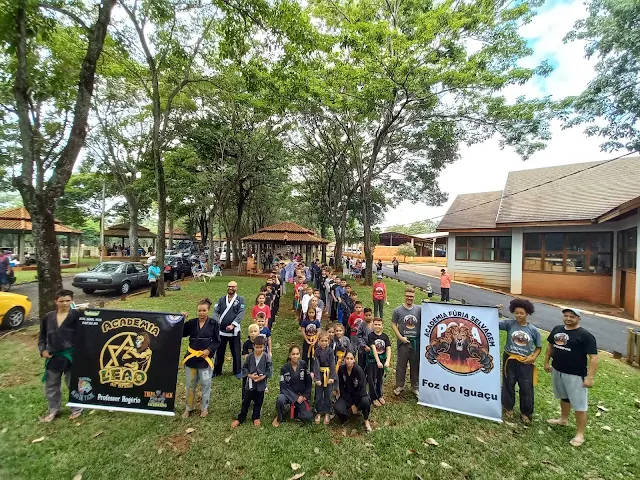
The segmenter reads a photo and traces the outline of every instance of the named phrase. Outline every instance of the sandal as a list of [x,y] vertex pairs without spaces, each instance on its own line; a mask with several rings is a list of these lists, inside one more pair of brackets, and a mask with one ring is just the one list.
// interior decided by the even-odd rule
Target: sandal
[[329,415],[327,413],[324,418],[324,423],[325,425],[329,425],[330,424],[330,420],[331,420]]
[[53,420],[57,418],[58,414],[57,414],[50,413],[43,417],[38,418],[40,419],[38,420],[43,423],[49,423],[53,421]]
[[318,413],[315,417],[315,421],[314,419],[315,424],[320,424],[321,419],[321,415],[319,414]]
[[529,424],[531,423],[531,418],[525,415],[521,415],[521,419],[523,423],[528,425]]

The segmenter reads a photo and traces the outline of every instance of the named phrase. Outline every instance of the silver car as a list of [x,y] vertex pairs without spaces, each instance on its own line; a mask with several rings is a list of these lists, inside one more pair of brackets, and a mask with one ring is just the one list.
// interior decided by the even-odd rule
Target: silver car
[[98,290],[114,290],[126,295],[134,287],[144,286],[149,285],[147,269],[142,263],[138,262],[109,261],[100,263],[91,270],[85,273],[75,274],[72,285],[83,290],[84,293],[91,294]]

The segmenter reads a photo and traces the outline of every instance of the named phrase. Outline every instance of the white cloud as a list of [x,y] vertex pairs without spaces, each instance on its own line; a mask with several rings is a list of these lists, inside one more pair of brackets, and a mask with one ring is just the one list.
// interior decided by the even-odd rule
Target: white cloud
[[[586,138],[581,127],[563,131],[559,122],[553,122],[552,127],[552,139],[545,150],[537,153],[524,163],[512,149],[500,150],[497,137],[482,144],[462,148],[461,160],[447,167],[439,178],[441,189],[449,194],[449,201],[441,207],[430,207],[423,204],[414,205],[407,201],[388,211],[382,227],[399,223],[398,219],[405,223],[442,216],[458,194],[487,191],[501,190],[510,171],[613,158],[614,154],[607,154],[600,151],[601,138]],[[530,23],[521,28],[521,34],[533,43],[534,53],[529,59],[523,60],[523,65],[531,67],[548,58],[555,66],[555,70],[546,78],[537,80],[520,87],[511,88],[506,94],[511,101],[522,94],[527,98],[536,98],[551,95],[555,100],[580,93],[594,76],[593,62],[584,59],[584,42],[563,43],[563,39],[578,19],[586,17],[586,9],[581,0],[575,0],[569,3],[547,5]]]

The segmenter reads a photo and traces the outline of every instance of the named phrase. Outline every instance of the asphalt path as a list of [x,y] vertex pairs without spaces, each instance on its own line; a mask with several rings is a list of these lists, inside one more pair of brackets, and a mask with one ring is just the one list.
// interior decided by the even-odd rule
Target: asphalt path
[[[581,314],[581,326],[585,328],[595,336],[598,348],[610,352],[617,351],[624,354],[626,350],[628,328],[633,326],[629,323],[587,314]],[[508,310],[508,306],[512,296],[452,282],[450,293],[451,298],[460,301],[464,300],[467,304],[478,305],[497,305],[502,304],[501,314],[507,317],[514,318]],[[550,332],[554,326],[564,323],[561,308],[538,302],[533,302],[535,309],[535,314],[529,317],[529,321],[537,327]],[[439,278],[399,269],[398,278],[420,288],[426,288],[427,283],[431,283],[433,292],[439,294],[440,290]],[[393,269],[384,265],[383,271],[387,276],[394,278]],[[640,323],[635,328],[640,330]]]
[[[97,303],[101,301],[109,301],[119,298],[120,294],[114,291],[104,291],[100,290],[93,294],[85,294],[81,289],[77,288],[72,285],[73,276],[63,276],[63,287],[74,292],[74,301],[76,304],[91,303]],[[32,283],[12,285],[10,292],[28,296],[32,304],[31,314],[29,315],[27,323],[32,323],[34,319],[38,317],[39,304],[38,283]],[[139,289],[132,289],[131,292],[139,291]]]

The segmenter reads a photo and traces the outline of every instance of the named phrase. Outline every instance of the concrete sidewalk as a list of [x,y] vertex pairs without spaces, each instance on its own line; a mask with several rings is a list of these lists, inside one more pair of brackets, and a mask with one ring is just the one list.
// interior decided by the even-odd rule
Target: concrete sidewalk
[[[596,338],[599,349],[611,352],[617,351],[624,353],[626,349],[628,328],[640,329],[640,323],[631,321],[603,317],[585,313],[581,317],[581,325],[592,333]],[[451,298],[459,301],[464,300],[467,304],[482,305],[497,305],[502,304],[501,314],[510,318],[514,318],[508,310],[508,305],[513,296],[499,292],[453,282],[450,290]],[[555,326],[563,323],[561,308],[538,301],[532,300],[536,310],[535,314],[530,317],[531,323],[540,328],[549,331]],[[407,265],[401,265],[398,278],[420,288],[426,288],[427,283],[431,283],[434,293],[440,294],[439,274],[440,268],[437,269],[437,276],[431,276],[421,273],[412,272],[407,269]],[[382,271],[388,276],[393,278],[393,269],[386,265]]]

